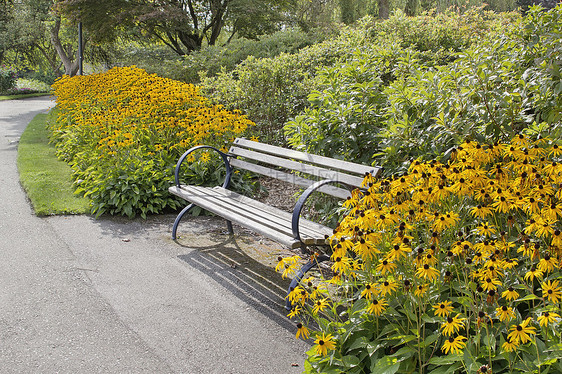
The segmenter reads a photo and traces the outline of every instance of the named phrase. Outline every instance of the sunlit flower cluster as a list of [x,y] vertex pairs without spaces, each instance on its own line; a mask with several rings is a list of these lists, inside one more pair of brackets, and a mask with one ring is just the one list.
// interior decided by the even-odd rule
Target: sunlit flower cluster
[[[204,97],[200,95],[198,87],[169,79],[162,78],[135,67],[112,68],[105,73],[71,77],[65,76],[55,82],[52,88],[57,101],[58,115],[55,123],[50,124],[52,137],[56,144],[59,155],[70,162],[75,172],[85,172],[78,177],[89,183],[87,168],[95,167],[103,174],[103,169],[127,169],[131,159],[150,161],[162,169],[171,170],[179,157],[186,149],[201,144],[207,144],[223,149],[231,141],[253,123],[238,112],[230,112],[218,105],[213,105]],[[205,161],[211,157],[203,152],[200,160]],[[146,180],[155,177],[146,175]],[[140,162],[135,164],[148,165]]]
[[227,142],[233,136],[242,132],[253,123],[238,113],[226,111],[220,105],[210,105],[207,99],[200,95],[198,87],[147,73],[143,70],[135,67],[112,68],[105,73],[71,77],[65,76],[54,83],[53,90],[60,111],[56,124],[53,128],[55,136],[72,128],[75,133],[85,133],[80,141],[95,141],[92,145],[97,147],[103,157],[114,155],[123,150],[141,147],[147,152],[159,153],[164,150],[177,148],[184,149],[191,146],[210,142],[217,138]]
[[[347,318],[380,321],[384,329],[372,331],[372,338],[386,348],[408,346],[428,362],[436,350],[443,354],[460,354],[467,350],[471,356],[485,359],[488,367],[511,367],[521,356],[518,352],[524,346],[540,338],[540,343],[553,349],[560,343],[560,320],[562,248],[562,156],[562,147],[553,140],[541,139],[534,141],[523,135],[517,135],[510,143],[486,145],[467,140],[455,150],[447,163],[414,161],[406,174],[380,180],[367,174],[361,191],[356,190],[344,204],[348,212],[331,239],[333,276],[311,281],[298,287],[301,319],[312,318],[318,313],[308,311],[318,299],[311,297],[312,289],[328,285],[318,297],[331,300],[334,313],[324,313],[323,317],[345,324],[335,312],[338,305],[347,307]],[[333,327],[324,323],[321,331],[332,334],[338,342],[331,351],[335,356],[348,354],[343,347],[337,348],[345,338]],[[430,334],[439,333],[439,339],[413,334],[408,331]],[[396,338],[378,336],[394,331]],[[331,353],[320,349],[319,354]]]

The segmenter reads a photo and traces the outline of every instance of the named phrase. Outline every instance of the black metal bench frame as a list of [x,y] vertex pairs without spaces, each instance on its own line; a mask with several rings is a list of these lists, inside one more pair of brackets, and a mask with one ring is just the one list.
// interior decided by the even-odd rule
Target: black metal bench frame
[[[308,198],[316,191],[342,199],[351,195],[350,189],[359,188],[366,173],[378,176],[380,168],[334,159],[252,141],[242,138],[236,138],[227,154],[214,147],[205,145],[194,147],[186,151],[177,162],[175,170],[175,185],[169,188],[169,192],[190,202],[176,217],[172,230],[172,238],[176,240],[178,226],[183,216],[196,205],[226,219],[229,234],[233,234],[232,222],[236,223],[293,249],[301,247],[306,253],[308,246],[324,246],[328,244],[326,240],[332,233],[332,229],[300,217]],[[228,190],[234,169],[241,169],[267,176],[305,188],[291,214]],[[219,154],[227,170],[223,186],[207,187],[184,185],[180,183],[181,166],[188,156],[197,150],[210,150]],[[308,270],[322,261],[329,259],[328,255],[316,256],[301,268],[290,284],[294,288]],[[304,178],[305,174],[315,179]],[[290,309],[290,301],[286,304]]]

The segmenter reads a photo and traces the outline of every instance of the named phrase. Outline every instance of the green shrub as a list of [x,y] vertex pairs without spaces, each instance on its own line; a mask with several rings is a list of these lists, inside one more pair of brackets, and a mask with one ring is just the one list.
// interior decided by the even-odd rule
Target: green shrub
[[[71,165],[78,192],[91,199],[93,211],[97,215],[105,213],[126,215],[132,217],[138,214],[143,216],[179,207],[178,200],[168,193],[168,187],[174,183],[173,173],[175,164],[183,152],[196,145],[205,144],[223,149],[252,123],[239,113],[226,111],[220,106],[210,105],[208,100],[199,94],[199,89],[192,85],[148,74],[138,67],[114,68],[104,73],[71,77],[65,76],[53,84],[58,110],[56,120],[50,124],[51,138],[56,143],[57,155]],[[196,184],[207,183],[217,184],[222,183],[220,172],[214,172],[221,163],[215,154],[202,151],[187,159],[185,170],[180,174],[182,183]]]
[[17,73],[15,69],[8,66],[0,66],[0,92],[6,92],[14,88],[16,83],[17,77]]
[[[505,140],[522,131],[559,133],[561,104],[560,97],[559,59],[553,58],[560,47],[555,40],[560,28],[560,7],[548,13],[530,12],[528,18],[505,26],[504,33],[495,33],[458,53],[456,60],[440,66],[440,60],[426,60],[424,52],[409,47],[401,52],[388,43],[369,50],[360,56],[360,61],[351,61],[342,66],[322,73],[319,89],[310,96],[311,108],[287,124],[286,131],[291,144],[309,151],[330,156],[342,154],[353,160],[367,162],[374,155],[376,163],[386,168],[389,174],[404,171],[410,159],[421,157],[428,158],[439,157],[466,138],[478,140]],[[354,74],[358,65],[370,66],[365,75]],[[392,73],[388,85],[384,84],[389,69]]]
[[[283,54],[275,58],[262,59],[252,58],[245,60],[230,72],[222,73],[215,78],[204,79],[202,83],[207,93],[218,102],[232,109],[236,108],[244,111],[257,125],[255,129],[260,135],[265,136],[265,141],[284,142],[281,128],[287,120],[300,114],[310,105],[314,107],[321,100],[315,92],[311,104],[305,98],[315,89],[321,93],[333,86],[335,91],[327,94],[333,97],[333,101],[345,106],[351,106],[345,101],[354,94],[343,94],[344,89],[334,86],[333,74],[347,61],[354,66],[360,65],[357,59],[369,65],[374,71],[360,73],[366,79],[360,83],[369,84],[367,76],[376,77],[386,86],[399,74],[403,74],[416,65],[436,66],[450,62],[456,58],[458,51],[497,29],[515,16],[511,15],[498,15],[480,10],[473,10],[463,14],[448,12],[434,16],[427,14],[417,17],[407,17],[401,12],[395,12],[389,20],[378,22],[369,17],[364,18],[353,27],[344,27],[338,37],[304,48],[293,54]],[[336,69],[317,78],[317,71]],[[352,77],[347,77],[348,87],[353,85]],[[303,145],[295,138],[289,143]],[[355,67],[344,66],[342,70],[351,70]],[[369,53],[374,53],[373,61],[369,61]],[[378,76],[377,72],[385,70],[384,76]],[[351,118],[342,122],[356,123]],[[396,65],[400,59],[409,61]],[[334,127],[343,123],[338,120]],[[376,63],[384,64],[375,68]],[[348,74],[341,72],[342,77]]]
[[215,77],[203,78],[202,83],[204,92],[216,102],[221,104],[230,109],[238,109],[244,111],[256,124],[255,132],[265,141],[283,143],[282,126],[291,117],[302,111],[307,105],[307,97],[311,90],[315,86],[314,79],[319,68],[333,65],[340,61],[345,60],[359,46],[364,44],[366,39],[366,24],[371,22],[367,19],[363,25],[356,29],[346,27],[342,29],[338,37],[304,48],[293,54],[284,53],[274,58],[261,58],[249,57],[229,72],[221,72]]
[[223,46],[207,46],[184,57],[182,64],[184,73],[182,80],[189,83],[199,83],[201,76],[211,77],[215,76],[222,71],[231,71],[241,62],[250,56],[257,58],[271,58],[279,55],[283,53],[295,53],[299,50],[307,46],[318,43],[326,38],[329,34],[312,31],[307,33],[293,29],[280,31],[270,35],[264,35],[257,40],[245,39],[235,39]]

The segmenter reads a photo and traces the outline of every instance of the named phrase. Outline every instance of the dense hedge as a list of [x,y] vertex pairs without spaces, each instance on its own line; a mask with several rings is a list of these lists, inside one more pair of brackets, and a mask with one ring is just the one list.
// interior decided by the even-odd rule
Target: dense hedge
[[[168,208],[176,208],[179,204],[167,191],[174,181],[173,172],[176,161],[185,150],[195,145],[206,144],[222,148],[253,124],[239,113],[226,111],[222,107],[210,104],[195,86],[148,74],[143,70],[133,67],[112,69],[105,73],[70,78],[66,76],[56,81],[53,87],[57,102],[58,117],[49,127],[59,155],[71,164],[79,191],[92,200],[94,213],[122,214],[132,217],[138,214],[144,217],[148,214],[161,212]],[[212,154],[202,153],[193,157],[189,166],[182,174],[184,183],[216,183],[220,178],[213,167]]]
[[[481,141],[505,140],[522,131],[560,134],[561,88],[559,74],[559,44],[555,43],[556,35],[560,35],[561,21],[561,6],[547,13],[535,9],[524,19],[505,26],[503,31],[490,38],[485,38],[460,52],[457,59],[445,65],[433,64],[429,66],[424,60],[423,52],[411,49],[396,52],[398,47],[389,43],[366,49],[353,60],[338,67],[321,71],[318,90],[308,97],[311,107],[288,124],[285,131],[292,145],[313,152],[331,156],[340,155],[355,161],[370,162],[374,155],[376,163],[387,168],[387,173],[405,171],[410,159],[422,156],[426,158],[440,157],[466,138]],[[389,80],[384,78],[390,73],[394,76]],[[359,73],[358,67],[367,67]]]
[[283,54],[277,57],[263,59],[249,58],[230,71],[202,81],[206,93],[216,101],[231,109],[240,109],[257,124],[256,130],[269,141],[284,143],[281,129],[286,121],[299,114],[310,105],[307,99],[312,90],[324,90],[325,76],[316,79],[318,70],[338,68],[347,61],[351,63],[372,53],[380,66],[369,63],[376,71],[385,71],[382,84],[386,85],[395,78],[393,74],[399,60],[413,54],[423,66],[436,66],[450,61],[456,57],[456,52],[496,30],[515,16],[497,14],[480,10],[473,10],[462,14],[447,12],[434,17],[428,14],[415,18],[406,17],[402,12],[396,12],[389,20],[379,22],[367,17],[353,27],[343,28],[338,37],[304,48],[293,54]]

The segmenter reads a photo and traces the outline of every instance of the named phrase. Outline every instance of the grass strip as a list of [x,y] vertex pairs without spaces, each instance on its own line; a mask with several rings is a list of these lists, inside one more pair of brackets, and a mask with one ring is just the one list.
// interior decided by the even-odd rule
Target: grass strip
[[29,124],[22,135],[19,143],[17,163],[20,175],[20,181],[31,202],[36,214],[40,216],[68,214],[82,214],[90,212],[90,203],[88,199],[75,195],[71,176],[72,172],[68,164],[57,159],[54,146],[49,143],[47,126],[48,114],[38,114]]
[[27,94],[16,94],[4,95],[0,95],[0,101],[7,100],[14,100],[27,98],[34,97],[47,96],[51,94],[49,93],[31,93]]

